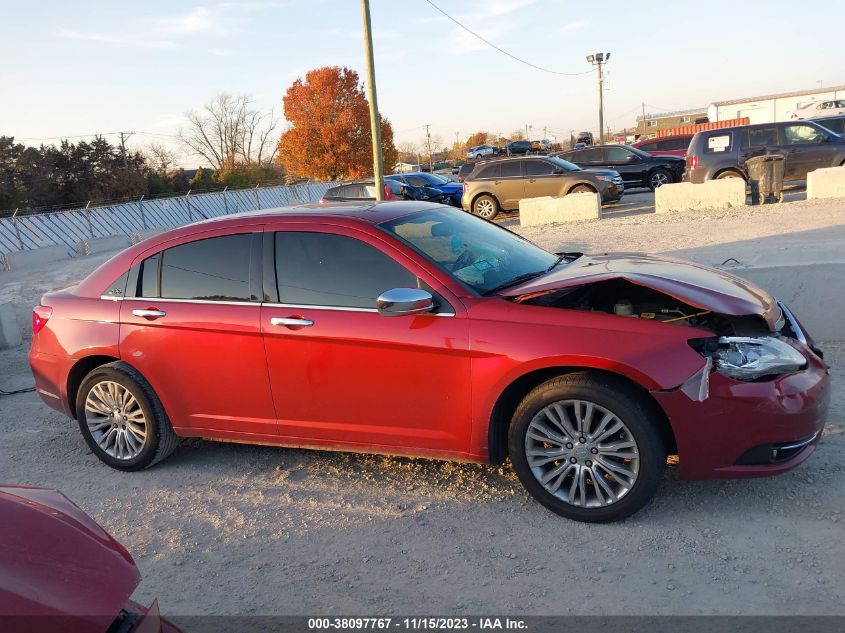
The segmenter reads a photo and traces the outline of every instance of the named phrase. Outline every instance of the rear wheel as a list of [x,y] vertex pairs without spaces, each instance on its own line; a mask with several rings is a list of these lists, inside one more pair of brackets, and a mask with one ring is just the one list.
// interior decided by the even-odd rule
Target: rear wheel
[[663,185],[672,183],[672,176],[667,170],[661,169],[656,169],[649,175],[648,182],[649,188],[653,191]]
[[91,449],[100,460],[117,470],[136,471],[149,467],[170,455],[176,447],[178,439],[160,402],[149,384],[137,370],[123,362],[115,362],[96,368],[86,376],[79,389],[76,402],[77,419],[83,436]]
[[482,154],[481,153],[477,153],[475,156],[475,157],[477,160],[482,158]]
[[474,200],[472,206],[472,210],[474,214],[485,219],[491,220],[497,216],[500,211],[500,207],[496,198],[488,194],[483,194]]
[[741,178],[743,178],[741,174],[737,172],[732,170],[728,170],[721,173],[715,178],[718,179]]
[[509,431],[509,454],[515,470],[524,487],[544,506],[563,517],[586,522],[607,522],[623,519],[639,510],[652,498],[665,467],[666,447],[651,417],[649,409],[636,392],[623,383],[597,374],[574,373],[551,379],[530,392],[515,411]]

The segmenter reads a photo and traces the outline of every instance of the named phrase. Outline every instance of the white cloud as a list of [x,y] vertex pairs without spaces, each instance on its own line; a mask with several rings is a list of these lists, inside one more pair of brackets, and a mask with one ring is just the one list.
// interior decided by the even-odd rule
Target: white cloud
[[582,28],[587,24],[585,20],[578,20],[573,22],[565,24],[562,28],[563,31],[570,32],[578,30]]

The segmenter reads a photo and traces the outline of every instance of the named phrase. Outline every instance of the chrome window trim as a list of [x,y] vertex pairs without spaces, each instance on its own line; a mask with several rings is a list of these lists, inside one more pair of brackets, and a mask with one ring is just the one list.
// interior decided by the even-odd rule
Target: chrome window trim
[[[102,295],[100,300],[117,301],[136,301],[150,303],[185,303],[211,305],[263,306],[273,308],[308,309],[349,312],[378,313],[377,308],[367,308],[314,305],[259,302],[217,301],[213,300],[183,299],[148,297],[117,297]],[[453,311],[429,315],[437,317],[452,317],[457,316]]]

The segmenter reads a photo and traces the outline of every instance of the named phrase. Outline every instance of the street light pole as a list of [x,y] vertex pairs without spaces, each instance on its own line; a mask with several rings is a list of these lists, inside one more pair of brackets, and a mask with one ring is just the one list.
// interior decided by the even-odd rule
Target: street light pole
[[369,102],[373,156],[373,161],[375,192],[376,201],[382,201],[384,197],[384,183],[380,118],[378,110],[373,51],[369,0],[362,0],[362,14],[364,30],[364,38],[367,82],[367,94]]
[[599,144],[604,143],[604,127],[603,104],[603,81],[602,64],[608,62],[611,54],[608,52],[606,53],[598,53],[587,56],[587,61],[593,65],[597,65],[598,71],[598,98],[599,120]]

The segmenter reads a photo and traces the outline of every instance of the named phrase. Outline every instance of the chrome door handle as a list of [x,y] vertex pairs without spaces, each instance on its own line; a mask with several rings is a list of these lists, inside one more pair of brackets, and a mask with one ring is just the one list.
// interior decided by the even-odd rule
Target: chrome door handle
[[135,316],[150,319],[154,319],[166,316],[166,312],[160,310],[154,309],[134,309],[131,313]]
[[315,321],[297,317],[272,317],[270,320],[271,325],[276,326],[283,326],[306,327],[313,326]]

